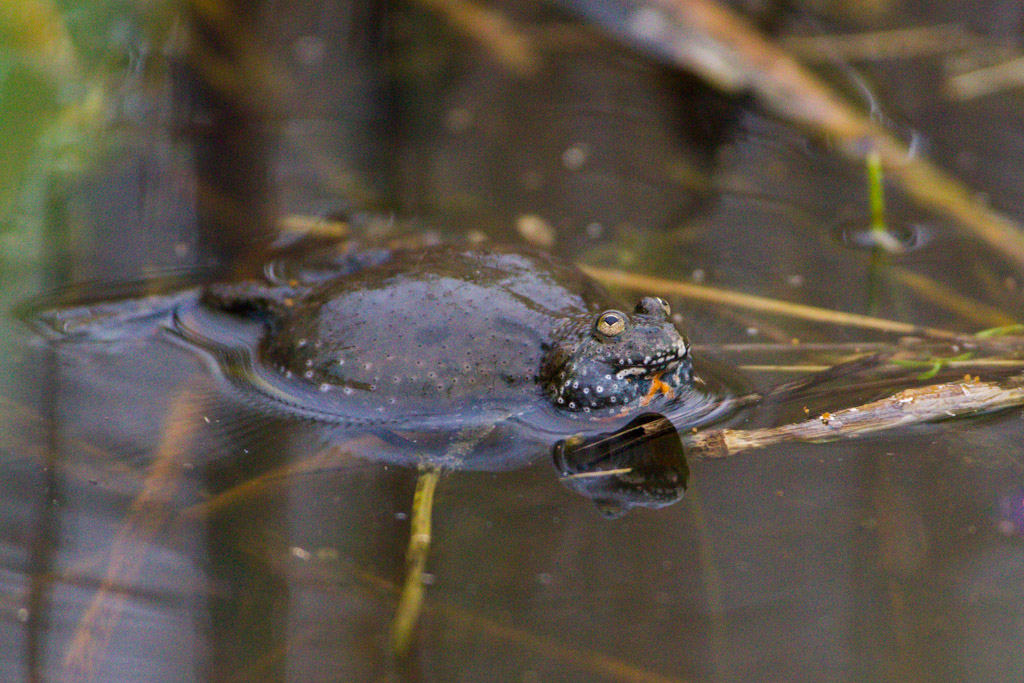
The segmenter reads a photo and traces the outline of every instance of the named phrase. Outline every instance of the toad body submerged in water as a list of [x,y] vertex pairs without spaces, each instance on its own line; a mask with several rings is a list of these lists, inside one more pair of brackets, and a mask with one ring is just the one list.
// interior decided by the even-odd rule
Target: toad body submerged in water
[[[404,251],[372,251],[283,258],[267,263],[260,277],[213,284],[173,294],[84,305],[45,312],[36,319],[63,338],[79,336],[116,340],[122,331],[145,328],[145,321],[164,320],[164,326],[215,360],[220,372],[249,399],[282,413],[342,426],[380,425],[438,432],[494,423],[508,417],[543,414],[585,422],[627,415],[649,405],[656,410],[684,397],[693,380],[688,343],[670,321],[668,304],[659,297],[643,297],[632,307],[623,307],[575,266],[541,253],[527,250],[444,245]],[[244,334],[230,329],[236,323],[245,327]]]
[[375,423],[431,418],[488,407],[519,415],[544,403],[563,415],[599,417],[624,414],[651,403],[669,401],[692,382],[688,342],[670,322],[668,304],[659,297],[644,297],[628,312],[576,267],[540,253],[522,250],[441,246],[390,254],[370,266],[309,269],[268,275],[264,279],[209,285],[202,295],[205,306],[262,321],[265,327],[257,354],[258,365],[277,379],[274,394],[287,403],[288,396],[316,392],[316,400],[292,401],[297,405],[318,404],[328,415],[338,413],[331,406],[362,404],[362,414]]

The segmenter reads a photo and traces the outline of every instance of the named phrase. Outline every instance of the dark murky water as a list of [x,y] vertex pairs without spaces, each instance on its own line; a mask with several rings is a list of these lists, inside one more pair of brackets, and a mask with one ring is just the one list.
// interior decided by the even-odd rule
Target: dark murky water
[[[278,77],[231,94],[212,86],[217,72],[189,71],[182,36],[169,20],[133,18],[113,5],[86,42],[114,54],[95,135],[102,142],[73,173],[55,171],[33,202],[23,197],[5,226],[0,292],[0,681],[776,681],[1005,681],[1022,671],[1022,438],[1021,410],[828,444],[785,444],[675,470],[688,486],[681,501],[608,519],[547,449],[500,472],[466,467],[443,472],[436,492],[423,614],[408,658],[392,656],[388,638],[402,586],[417,470],[363,456],[382,446],[370,436],[350,450],[325,449],[315,426],[252,409],[223,387],[205,358],[167,334],[136,334],[115,343],[47,345],[8,312],[17,302],[72,283],[134,280],[153,275],[205,273],[270,230],[275,216],[347,215],[369,242],[433,233],[452,239],[532,240],[573,259],[791,301],[964,332],[1011,323],[1021,315],[1021,270],[889,185],[886,210],[907,250],[878,261],[857,242],[869,220],[864,169],[797,129],[644,59],[549,8],[520,4],[502,8],[545,48],[542,68],[522,77],[423,5],[385,12],[374,5],[271,3],[233,8]],[[983,38],[985,49],[822,67],[853,100],[869,95],[896,131],[1011,218],[1024,222],[1019,88],[956,101],[941,88],[956,62],[1019,50],[1021,16],[1013,3],[893,3],[875,11],[759,16],[781,34],[849,32],[953,22]],[[718,385],[765,392],[845,356],[834,345],[893,341],[895,336],[669,297],[696,349],[697,370]],[[914,382],[912,370],[900,377],[851,376],[741,412],[729,423],[737,429],[782,424],[873,399]],[[996,372],[966,364],[941,377]],[[215,40],[205,63],[232,48]],[[263,62],[230,61],[244,75]]]

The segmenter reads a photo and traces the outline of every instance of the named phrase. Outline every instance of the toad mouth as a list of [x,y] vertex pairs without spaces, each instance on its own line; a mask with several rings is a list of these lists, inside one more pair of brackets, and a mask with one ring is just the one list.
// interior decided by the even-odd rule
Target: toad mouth
[[647,378],[659,375],[676,366],[686,355],[688,349],[685,342],[678,344],[671,350],[655,356],[647,356],[616,372],[615,379],[622,380],[631,376],[641,376]]

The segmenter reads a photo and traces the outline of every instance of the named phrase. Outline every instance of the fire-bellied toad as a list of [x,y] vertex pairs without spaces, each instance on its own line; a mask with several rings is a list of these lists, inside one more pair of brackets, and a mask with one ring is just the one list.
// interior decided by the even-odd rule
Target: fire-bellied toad
[[362,403],[368,422],[423,421],[491,405],[515,415],[544,400],[561,413],[599,417],[626,413],[663,396],[669,399],[692,380],[688,344],[669,319],[669,304],[657,297],[643,297],[628,314],[600,287],[572,265],[540,253],[518,249],[485,248],[448,245],[396,252],[377,264],[355,269],[341,267],[335,277],[321,268],[308,277],[300,273],[208,286],[202,297],[207,306],[264,320],[267,327],[258,351],[258,363],[292,386],[318,392],[321,410],[331,414],[331,405]]

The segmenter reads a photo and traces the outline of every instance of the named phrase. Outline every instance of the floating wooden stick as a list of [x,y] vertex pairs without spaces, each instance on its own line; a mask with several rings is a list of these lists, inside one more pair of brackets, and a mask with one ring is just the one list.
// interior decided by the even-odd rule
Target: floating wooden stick
[[813,419],[778,427],[748,430],[721,429],[687,435],[683,439],[687,453],[694,458],[722,458],[784,442],[823,442],[849,438],[890,429],[1024,405],[1024,386],[1002,386],[996,383],[966,378],[960,381],[908,389],[881,400],[831,413],[824,413]]

